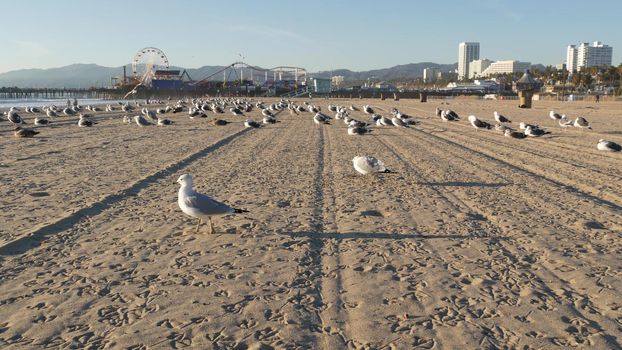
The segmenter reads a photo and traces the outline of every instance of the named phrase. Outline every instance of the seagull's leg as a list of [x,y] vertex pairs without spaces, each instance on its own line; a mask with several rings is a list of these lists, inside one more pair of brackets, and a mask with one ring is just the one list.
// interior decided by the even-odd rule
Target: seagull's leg
[[214,233],[214,229],[211,219],[211,217],[208,217],[208,219],[210,227],[210,234],[213,234]]
[[198,224],[197,224],[195,233],[198,233],[200,224],[202,223],[202,220],[203,219],[199,218]]

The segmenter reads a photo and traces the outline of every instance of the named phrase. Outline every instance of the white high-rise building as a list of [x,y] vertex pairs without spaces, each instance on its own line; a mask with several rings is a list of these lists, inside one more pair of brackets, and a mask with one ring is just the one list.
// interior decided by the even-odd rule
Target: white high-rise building
[[480,60],[475,60],[470,62],[469,65],[469,78],[471,79],[476,78],[481,75],[481,73],[493,63],[494,62],[488,59],[482,59]]
[[566,67],[569,72],[573,72],[577,70],[577,49],[575,45],[569,45],[567,48]]
[[597,66],[611,66],[612,62],[612,52],[613,48],[607,45],[602,44],[599,40],[590,45],[589,43],[581,43],[578,47],[574,45],[567,46],[567,54],[566,65],[569,72],[581,71],[582,69]]
[[427,83],[436,81],[437,77],[438,69],[434,68],[425,68],[423,71],[423,79],[424,83]]
[[469,62],[479,59],[480,48],[480,44],[477,42],[463,42],[459,44],[458,71],[458,79],[461,80],[469,77]]

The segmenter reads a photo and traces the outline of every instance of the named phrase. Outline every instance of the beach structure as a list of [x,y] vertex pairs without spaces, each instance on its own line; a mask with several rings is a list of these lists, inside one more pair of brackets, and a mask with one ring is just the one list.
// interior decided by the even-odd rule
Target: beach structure
[[531,108],[532,104],[532,100],[534,92],[538,91],[541,85],[538,81],[534,79],[529,70],[526,70],[523,76],[517,81],[516,86],[516,90],[518,91],[519,101],[519,108]]

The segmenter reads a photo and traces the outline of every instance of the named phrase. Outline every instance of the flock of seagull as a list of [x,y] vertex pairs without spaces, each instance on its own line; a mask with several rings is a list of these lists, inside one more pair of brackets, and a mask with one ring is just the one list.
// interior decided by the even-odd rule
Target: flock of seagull
[[[152,110],[146,106],[152,104],[164,105],[163,101],[148,101],[144,104],[137,103],[119,102],[119,106],[107,105],[104,111],[109,112],[119,111],[125,114],[122,118],[123,123],[146,127],[154,125],[165,126],[175,124],[171,119],[165,118],[165,114],[181,114],[186,110],[190,119],[201,118],[208,118],[208,113],[223,115],[228,111],[233,116],[246,118],[243,125],[247,128],[258,128],[264,125],[278,123],[277,114],[288,109],[291,115],[305,113],[310,113],[314,123],[321,126],[336,121],[342,121],[347,127],[347,135],[362,135],[371,133],[375,127],[409,128],[420,123],[415,118],[399,111],[395,107],[389,110],[389,117],[376,113],[382,108],[365,105],[360,109],[352,105],[348,107],[329,103],[326,114],[319,106],[304,101],[300,105],[286,99],[268,105],[263,102],[236,98],[207,98],[203,99],[187,99]],[[211,217],[246,212],[246,210],[233,208],[194,190],[191,174],[184,174],[177,179],[181,186],[178,195],[178,204],[183,213],[199,219],[196,231],[205,218],[210,225],[210,233],[214,232]],[[47,126],[60,117],[77,117],[77,127],[91,127],[97,124],[92,115],[103,110],[96,106],[76,106],[60,108],[53,105],[40,108],[32,107],[23,108],[25,113],[37,115],[34,119],[34,126]],[[507,126],[513,122],[507,117],[495,111],[493,115],[495,125],[470,114],[467,119],[471,126],[479,130],[494,129],[501,132],[504,136],[517,139],[543,136],[551,133],[538,125],[520,122],[517,129]],[[354,170],[363,175],[391,172],[380,159],[368,155],[353,157],[352,162]],[[40,131],[23,127],[28,122],[20,115],[21,110],[12,106],[4,115],[8,121],[16,126],[14,134],[17,137],[34,137]],[[565,115],[550,111],[549,117],[557,122],[561,128],[574,127],[584,129],[592,129],[590,123],[582,116],[570,121]],[[455,111],[436,108],[436,116],[445,122],[456,122],[462,119]],[[622,148],[619,144],[606,140],[598,140],[597,149],[603,151],[620,152]],[[244,115],[256,109],[261,110],[261,123],[249,118]],[[218,126],[230,124],[227,120],[216,118],[210,122]],[[362,112],[369,119],[363,120],[354,118],[351,112]]]
[[[504,134],[504,136],[519,139],[524,139],[530,137],[539,137],[551,133],[538,125],[520,122],[518,130],[510,127],[506,124],[513,122],[508,118],[494,110],[493,115],[496,124],[494,125],[488,122],[484,121],[473,115],[469,115],[467,119],[472,126],[477,129],[494,129]],[[575,127],[582,129],[593,129],[587,119],[583,117],[578,117],[573,120],[569,119],[565,114],[560,114],[552,110],[548,113],[550,118],[558,122],[559,126],[563,128]],[[622,146],[612,141],[601,139],[597,143],[596,148],[601,151],[618,152],[622,150]],[[459,114],[451,110],[443,110],[436,107],[436,116],[446,122],[456,121],[460,120]]]

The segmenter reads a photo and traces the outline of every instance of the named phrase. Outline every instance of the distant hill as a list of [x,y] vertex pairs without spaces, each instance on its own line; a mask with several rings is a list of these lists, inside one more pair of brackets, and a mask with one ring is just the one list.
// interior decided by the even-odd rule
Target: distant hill
[[[0,73],[0,87],[18,87],[23,88],[27,87],[36,88],[78,88],[101,87],[110,86],[112,76],[123,76],[123,67],[106,67],[95,64],[73,64],[57,68],[41,69],[25,69],[12,71],[4,73]],[[204,66],[199,68],[186,70],[193,79],[202,79],[225,67],[223,66]],[[130,63],[126,67],[128,75],[131,75],[132,69]],[[184,68],[171,66],[170,69],[176,69],[183,70]]]
[[[82,88],[110,86],[112,76],[122,76],[123,70],[122,66],[118,67],[106,67],[95,64],[73,64],[57,68],[41,69],[25,69],[12,71],[0,74],[0,87],[18,87],[23,88],[27,87],[40,88]],[[375,80],[414,79],[422,77],[424,68],[435,68],[442,72],[450,72],[457,69],[457,64],[440,64],[428,62],[399,65],[388,68],[357,72],[346,69],[339,69],[328,71],[323,71],[309,74],[314,77],[325,78],[342,75],[346,81],[374,79]],[[204,67],[187,69],[188,74],[195,80],[200,80],[220,70],[226,66],[202,66]],[[129,63],[126,67],[128,75],[131,75],[131,66]],[[531,67],[545,69],[543,65],[538,64]],[[180,67],[171,67],[171,69],[184,70]],[[220,75],[214,80],[223,80]]]
[[420,63],[414,63],[399,65],[393,67],[381,69],[356,72],[345,69],[340,69],[328,71],[322,71],[311,75],[320,78],[328,78],[332,76],[344,76],[344,80],[366,80],[369,78],[376,80],[410,79],[422,78],[423,74],[423,70],[426,68],[435,68],[442,72],[450,72],[457,69],[457,63],[453,64],[440,64],[429,62],[424,62]]

